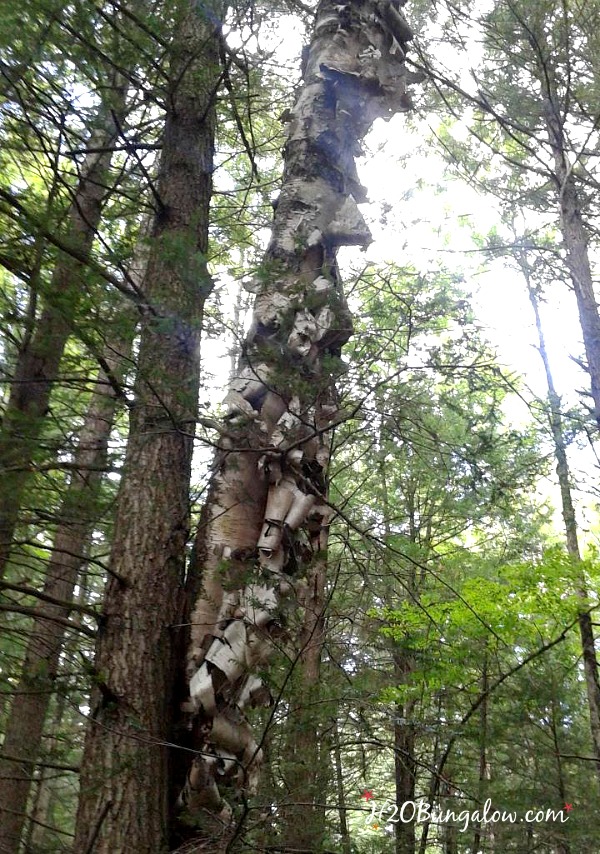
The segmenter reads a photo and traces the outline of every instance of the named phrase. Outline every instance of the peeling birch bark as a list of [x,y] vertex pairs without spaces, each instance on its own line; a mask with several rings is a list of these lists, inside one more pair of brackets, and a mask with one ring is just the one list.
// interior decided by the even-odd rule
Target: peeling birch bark
[[[323,556],[331,513],[326,501],[327,427],[339,417],[333,386],[342,347],[353,331],[335,259],[339,246],[367,246],[372,238],[357,205],[367,198],[356,173],[355,158],[361,151],[361,142],[375,119],[409,109],[404,58],[411,31],[396,0],[370,0],[341,3],[321,0],[305,67],[303,84],[290,116],[283,182],[274,218],[271,240],[258,278],[247,287],[256,294],[253,321],[244,345],[242,366],[227,395],[226,435],[216,461],[203,527],[198,533],[196,552],[203,588],[193,612],[188,667],[190,694],[186,709],[201,741],[179,803],[192,818],[205,808],[227,821],[230,809],[220,793],[219,782],[232,781],[252,793],[262,754],[245,722],[244,708],[270,701],[269,694],[252,670],[267,659],[271,640],[283,632],[284,598],[301,588],[305,577]],[[231,723],[238,727],[238,742],[231,737]]]

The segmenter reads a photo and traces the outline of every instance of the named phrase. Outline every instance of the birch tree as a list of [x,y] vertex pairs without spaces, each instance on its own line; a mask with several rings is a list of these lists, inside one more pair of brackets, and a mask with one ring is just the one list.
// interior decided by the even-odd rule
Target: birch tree
[[190,697],[187,707],[196,735],[197,752],[179,801],[196,820],[203,809],[219,817],[227,829],[230,810],[219,785],[224,781],[252,793],[257,783],[262,751],[245,716],[245,708],[270,702],[270,692],[255,672],[268,658],[271,642],[284,636],[282,610],[285,597],[302,599],[325,558],[332,511],[327,498],[328,430],[345,416],[337,405],[333,379],[342,368],[341,349],[352,333],[352,320],[346,303],[336,257],[340,246],[367,246],[371,238],[357,204],[367,199],[354,165],[362,140],[375,119],[409,109],[405,52],[412,33],[397,2],[351,2],[343,5],[324,0],[318,7],[311,44],[305,56],[302,85],[290,115],[282,187],[276,206],[271,239],[262,266],[248,286],[256,294],[252,325],[246,338],[237,376],[229,388],[209,496],[196,542],[197,571],[202,573],[202,591],[193,611],[188,666]]

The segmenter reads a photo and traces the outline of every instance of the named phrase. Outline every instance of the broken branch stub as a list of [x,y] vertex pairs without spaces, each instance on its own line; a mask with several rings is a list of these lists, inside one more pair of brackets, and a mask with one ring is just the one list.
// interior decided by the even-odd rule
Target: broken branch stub
[[404,59],[412,33],[397,0],[353,0],[347,3],[324,0],[319,6],[301,88],[293,109],[287,113],[288,138],[284,151],[284,177],[261,275],[247,288],[256,294],[253,323],[245,341],[241,368],[227,395],[227,443],[216,459],[203,526],[197,536],[197,554],[201,555],[202,591],[194,609],[188,664],[190,699],[187,705],[203,738],[181,799],[191,814],[205,807],[224,816],[228,812],[217,785],[226,780],[251,791],[256,783],[261,754],[243,714],[246,707],[271,702],[268,691],[251,669],[267,660],[270,639],[282,631],[282,597],[301,585],[302,576],[321,555],[331,517],[325,498],[328,454],[326,426],[339,420],[330,364],[352,333],[351,317],[346,304],[336,262],[337,248],[344,245],[367,246],[372,238],[356,202],[366,200],[356,172],[355,158],[361,151],[361,141],[377,117],[387,118],[409,107]]

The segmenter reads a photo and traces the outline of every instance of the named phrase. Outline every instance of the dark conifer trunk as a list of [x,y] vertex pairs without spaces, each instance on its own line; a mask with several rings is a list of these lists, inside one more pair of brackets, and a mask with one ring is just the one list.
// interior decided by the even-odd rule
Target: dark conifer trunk
[[[416,772],[415,749],[415,729],[412,719],[414,712],[414,702],[395,704],[394,741],[395,796],[399,814],[404,804],[415,800]],[[397,822],[395,829],[395,854],[414,854],[416,842],[415,822]],[[399,649],[393,649],[395,685],[404,685],[413,668],[412,657]]]
[[119,497],[110,572],[96,654],[96,676],[82,768],[82,781],[74,850],[91,854],[114,854],[122,851],[159,853],[168,850],[168,743],[173,709],[174,645],[181,619],[186,544],[189,531],[189,485],[199,382],[199,340],[204,303],[212,287],[206,264],[209,207],[212,185],[216,92],[219,82],[218,9],[183,0],[176,5],[177,28],[172,42],[166,122],[157,190],[160,198],[150,244],[148,267],[143,287],[152,309],[144,317],[125,465]]

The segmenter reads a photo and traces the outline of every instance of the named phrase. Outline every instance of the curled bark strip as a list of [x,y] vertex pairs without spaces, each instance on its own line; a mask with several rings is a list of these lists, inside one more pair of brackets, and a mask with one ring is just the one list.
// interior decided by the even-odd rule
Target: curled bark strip
[[256,784],[261,755],[244,715],[245,708],[270,702],[269,692],[252,670],[267,660],[271,638],[282,632],[282,600],[298,588],[311,564],[321,560],[332,512],[319,498],[326,493],[327,426],[340,420],[334,385],[336,359],[353,330],[336,263],[337,247],[345,245],[367,246],[372,238],[356,203],[367,198],[356,174],[355,158],[361,151],[361,141],[377,117],[387,118],[407,108],[405,51],[412,34],[396,0],[353,0],[345,3],[321,0],[305,65],[303,85],[292,110],[286,116],[288,131],[283,182],[275,212],[271,240],[260,272],[246,288],[256,294],[253,322],[245,342],[240,369],[227,394],[227,432],[232,444],[217,457],[206,512],[206,521],[198,535],[196,551],[204,585],[192,617],[192,636],[188,659],[190,698],[186,706],[201,733],[201,744],[181,800],[192,815],[203,807],[224,816],[228,812],[219,792],[218,781],[228,779],[250,792]]

